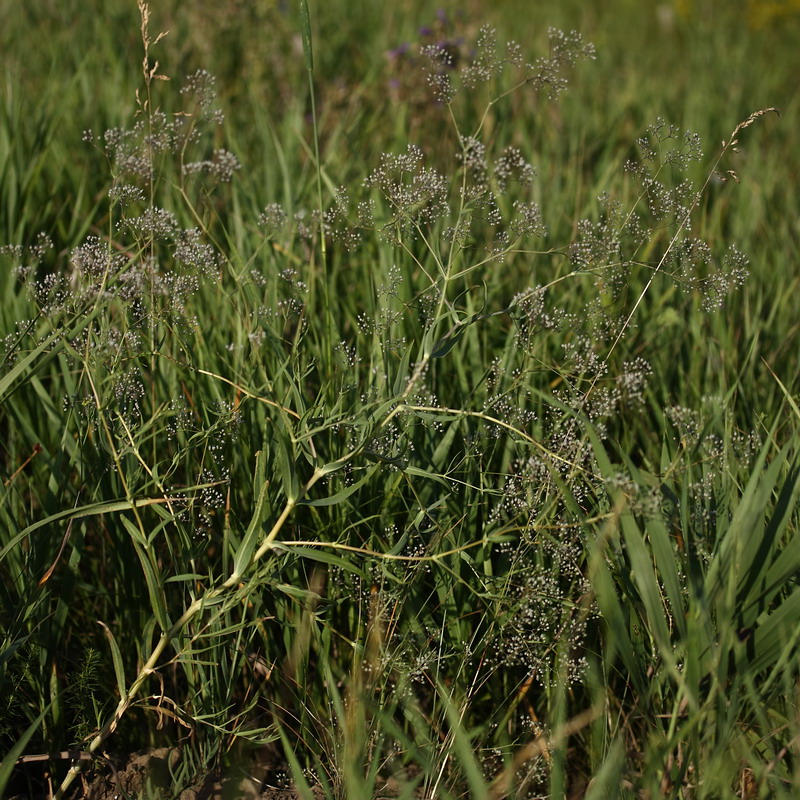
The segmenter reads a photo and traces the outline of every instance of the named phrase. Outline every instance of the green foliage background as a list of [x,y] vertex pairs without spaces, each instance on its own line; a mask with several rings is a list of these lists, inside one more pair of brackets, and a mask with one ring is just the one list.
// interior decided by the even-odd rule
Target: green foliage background
[[[40,316],[7,257],[0,272],[0,335],[9,336],[0,379],[0,611],[0,745],[6,752],[0,780],[12,793],[43,792],[42,772],[15,761],[24,754],[85,749],[121,708],[119,726],[101,745],[118,756],[145,747],[181,744],[181,760],[167,786],[143,791],[170,797],[214,774],[285,761],[300,791],[317,782],[329,797],[369,797],[392,774],[407,796],[628,796],[796,796],[798,633],[798,292],[800,285],[799,13],[788,3],[513,2],[448,5],[446,30],[432,3],[355,0],[311,4],[319,173],[300,17],[295,3],[209,0],[190,4],[152,3],[152,58],[169,81],[154,81],[152,107],[178,111],[182,78],[203,67],[213,74],[226,122],[210,136],[243,164],[230,186],[181,195],[177,167],[165,158],[154,193],[186,228],[197,224],[224,255],[219,282],[204,285],[187,302],[195,333],[161,301],[150,308],[149,349],[106,358],[97,343],[131,313],[123,303]],[[721,250],[733,241],[750,257],[749,281],[711,315],[669,281],[656,280],[639,307],[612,366],[641,355],[653,369],[643,407],[609,420],[604,438],[591,423],[580,429],[602,481],[579,495],[572,470],[544,486],[531,481],[514,513],[492,516],[555,417],[577,416],[556,389],[579,379],[559,364],[570,330],[547,332],[526,356],[517,351],[514,316],[476,317],[504,308],[519,291],[558,279],[553,292],[573,314],[585,310],[592,283],[566,282],[563,261],[520,253],[468,280],[453,301],[469,323],[454,341],[440,338],[449,325],[415,313],[420,270],[430,256],[418,242],[406,250],[375,241],[354,252],[281,237],[265,243],[255,219],[272,202],[290,212],[317,208],[319,177],[326,208],[337,186],[357,187],[385,152],[402,153],[410,141],[455,170],[452,121],[408,62],[389,51],[424,39],[421,27],[471,42],[486,22],[533,57],[547,54],[547,26],[577,30],[597,47],[597,60],[578,65],[558,102],[523,91],[494,106],[483,135],[497,147],[517,146],[537,170],[532,190],[549,228],[548,247],[569,245],[582,218],[597,219],[602,192],[634,202],[622,167],[657,116],[700,134],[707,157],[687,174],[701,185],[721,143],[752,111],[777,106],[782,117],[757,119],[722,165],[740,179],[712,182],[695,213],[697,233]],[[0,243],[31,245],[42,231],[55,243],[31,279],[70,270],[70,254],[92,234],[129,248],[109,202],[110,166],[82,134],[130,126],[143,94],[140,18],[134,2],[39,1],[0,8]],[[427,336],[444,348],[427,378],[436,403],[402,394]],[[560,615],[542,641],[519,620],[549,596]],[[513,377],[497,383],[530,426],[492,410],[493,360]],[[140,407],[130,412],[118,387],[132,370],[147,377]],[[536,668],[504,661],[517,633],[540,653]],[[298,287],[278,276],[295,269],[308,292],[301,313],[280,317]],[[462,131],[472,129],[484,105],[480,97],[457,106]],[[703,414],[694,433],[673,425],[670,406]],[[630,308],[648,280],[649,272],[632,274],[623,302]],[[261,306],[272,308],[264,345],[253,346]],[[648,515],[634,502],[655,490],[664,513]],[[179,430],[176,400],[184,400],[192,423]],[[586,658],[582,680],[569,680],[569,663]],[[570,642],[570,625],[589,617],[588,631]],[[746,454],[740,444],[750,433],[762,444]],[[69,764],[54,760],[50,768],[61,781]],[[356,348],[353,365],[338,343]]]

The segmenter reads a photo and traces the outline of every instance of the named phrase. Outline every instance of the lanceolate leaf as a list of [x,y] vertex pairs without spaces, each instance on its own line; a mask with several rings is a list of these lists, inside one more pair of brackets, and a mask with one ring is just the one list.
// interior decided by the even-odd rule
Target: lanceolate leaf
[[29,370],[33,368],[38,360],[40,364],[51,359],[64,347],[68,346],[69,341],[79,335],[99,314],[102,309],[102,304],[98,302],[91,311],[73,318],[69,325],[62,328],[58,328],[45,337],[35,348],[22,358],[18,359],[8,372],[0,378],[0,404],[5,401],[15,382]]
[[104,630],[110,646],[117,685],[120,698],[124,698],[127,693],[127,682],[125,676],[124,666],[120,649],[111,629],[103,621],[97,621]]
[[57,522],[69,520],[115,513],[123,511],[129,511],[134,508],[142,508],[158,504],[164,504],[168,501],[164,498],[141,498],[132,500],[121,500],[89,504],[75,508],[71,508],[46,517],[26,527],[12,538],[0,552],[0,562],[9,551],[37,530],[50,526]]
[[359,480],[332,495],[313,500],[306,499],[299,501],[298,505],[303,505],[319,507],[328,506],[332,506],[340,503],[351,496],[367,483],[379,468],[380,464],[375,464],[367,469]]
[[753,631],[743,631],[742,636],[747,638],[745,643],[747,656],[745,660],[748,670],[755,674],[772,667],[781,656],[788,652],[796,653],[800,647],[800,626],[797,622],[800,618],[800,588],[796,588],[775,610],[760,620]]
[[730,596],[731,592],[737,593],[746,579],[752,584],[755,575],[765,568],[769,545],[765,543],[766,517],[768,507],[787,454],[786,448],[775,457],[765,471],[763,467],[773,444],[768,440],[763,447],[758,459],[752,468],[751,477],[740,500],[737,508],[718,545],[705,580],[706,594],[712,603],[717,603],[725,595]]
[[9,751],[5,753],[4,757],[0,763],[0,797],[3,797],[6,786],[11,777],[13,771],[17,761],[23,754],[28,743],[39,730],[41,724],[50,710],[49,704],[33,722],[29,725]]
[[234,559],[233,574],[231,581],[243,575],[249,565],[262,533],[262,524],[269,507],[267,499],[269,486],[269,481],[264,480],[258,490],[258,494],[254,510],[249,524],[242,541],[237,551]]

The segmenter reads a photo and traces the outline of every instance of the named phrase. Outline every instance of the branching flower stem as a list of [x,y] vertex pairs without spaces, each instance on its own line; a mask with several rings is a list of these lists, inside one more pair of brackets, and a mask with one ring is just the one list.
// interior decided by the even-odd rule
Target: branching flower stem
[[[116,729],[120,721],[139,694],[146,680],[157,671],[159,663],[168,647],[178,638],[184,629],[201,611],[238,587],[245,575],[274,545],[275,540],[297,504],[321,478],[342,466],[355,455],[355,451],[331,465],[317,468],[295,497],[288,498],[281,513],[255,554],[240,574],[236,569],[224,583],[208,590],[188,606],[180,618],[161,634],[147,661],[120,700],[112,716],[99,731],[84,752],[95,755],[106,740]],[[56,800],[62,799],[85,765],[82,761],[71,767],[55,795]]]
[[[771,107],[756,111],[745,120],[738,124],[727,141],[723,141],[721,149],[700,190],[696,193],[692,203],[685,213],[678,227],[640,294],[610,348],[607,357],[612,354],[627,329],[657,274],[661,272],[668,257],[677,242],[679,237],[687,225],[692,214],[705,193],[712,179],[716,175],[719,164],[730,150],[734,150],[738,141],[736,137],[741,130],[748,127],[760,117],[770,112],[779,113],[778,109]],[[596,375],[589,391],[591,391],[598,378]]]
[[[769,107],[754,112],[735,127],[728,140],[722,142],[722,147],[700,190],[696,192],[691,204],[682,215],[681,221],[664,252],[652,272],[606,354],[607,360],[614,351],[632,322],[634,316],[649,290],[656,276],[662,272],[668,257],[678,241],[680,236],[689,223],[691,216],[699,204],[725,155],[730,151],[736,151],[735,147],[738,142],[737,137],[741,130],[750,126],[759,118],[771,112],[781,114],[777,108]],[[584,395],[577,410],[579,412],[583,410],[601,375],[596,374]],[[572,422],[573,427],[577,419],[576,415]]]

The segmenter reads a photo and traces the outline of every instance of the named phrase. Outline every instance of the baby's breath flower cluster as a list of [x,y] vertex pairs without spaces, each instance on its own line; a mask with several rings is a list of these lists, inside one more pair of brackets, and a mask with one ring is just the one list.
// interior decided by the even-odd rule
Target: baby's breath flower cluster
[[536,551],[526,554],[525,558],[534,561],[514,575],[515,585],[503,587],[504,600],[511,605],[499,613],[501,627],[495,642],[494,659],[503,666],[523,668],[525,674],[544,684],[551,680],[551,671],[557,668],[558,647],[563,648],[567,678],[570,683],[582,681],[587,665],[583,648],[589,622],[598,615],[595,608],[581,606],[581,598],[590,596],[590,587],[581,567],[584,547],[574,533],[566,531],[557,538],[538,537]]
[[[693,543],[707,553],[712,550],[716,533],[717,504],[715,498],[722,482],[735,464],[748,465],[753,463],[762,443],[760,434],[756,430],[744,431],[736,428],[730,419],[730,412],[719,397],[707,396],[702,398],[699,408],[690,408],[680,405],[666,406],[664,413],[672,428],[674,443],[689,462],[687,477],[690,515],[695,533]],[[674,505],[678,501],[671,495]],[[679,512],[676,506],[671,513]]]
[[584,42],[581,35],[575,31],[567,33],[554,28],[548,30],[550,55],[528,62],[523,58],[521,45],[514,41],[507,41],[503,47],[498,44],[496,31],[488,25],[480,29],[472,58],[448,40],[423,45],[420,50],[421,55],[428,64],[427,81],[437,102],[447,104],[453,102],[460,89],[469,90],[496,80],[509,67],[517,71],[517,81],[538,90],[544,89],[552,100],[567,89],[566,72],[581,59],[594,59],[595,51],[593,45]]
[[239,170],[241,165],[237,157],[232,153],[224,149],[216,149],[210,159],[185,163],[182,168],[185,176],[204,173],[212,177],[221,183],[229,183],[235,172]]
[[701,160],[703,155],[699,135],[690,131],[681,132],[677,126],[667,124],[662,118],[658,118],[646,135],[637,140],[641,158],[626,162],[626,169],[637,177],[642,195],[655,228],[664,227],[669,233],[666,250],[654,266],[672,277],[684,292],[699,296],[701,307],[706,311],[718,311],[732,292],[743,285],[748,275],[748,259],[734,244],[720,257],[714,257],[712,245],[692,235],[692,215],[701,196],[701,190],[683,175],[690,165]]
[[406,153],[397,155],[383,153],[379,165],[364,181],[365,189],[378,188],[390,207],[393,218],[392,223],[399,228],[399,232],[412,234],[417,227],[430,225],[449,213],[449,200],[450,186],[446,178],[435,170],[423,164],[423,151],[417,146],[409,144]]
[[[206,229],[199,226],[199,207],[181,208],[159,204],[160,179],[166,175],[184,182],[184,198],[191,207],[194,192],[203,204],[217,184],[229,181],[240,165],[235,156],[219,148],[202,158],[206,133],[220,125],[224,117],[215,107],[214,79],[202,70],[188,77],[180,93],[188,108],[173,116],[142,102],[132,128],[114,128],[97,137],[89,130],[82,137],[106,155],[113,176],[108,194],[110,223],[105,233],[93,233],[65,254],[52,257],[52,243],[43,233],[28,247],[3,248],[0,256],[14,261],[15,273],[37,310],[37,316],[3,340],[6,366],[53,335],[52,331],[78,324],[76,332],[69,335],[64,358],[96,376],[93,387],[80,380],[77,388],[63,398],[63,411],[93,442],[105,442],[108,435],[122,453],[135,441],[146,420],[155,432],[163,427],[173,453],[199,452],[201,461],[200,476],[175,475],[181,485],[208,481],[208,469],[224,484],[224,463],[236,437],[237,414],[230,409],[221,410],[217,419],[203,420],[186,408],[157,407],[155,390],[156,357],[176,358],[198,327],[192,300],[208,285],[220,282],[225,262]],[[220,525],[208,514],[219,507],[219,490],[206,489],[201,499],[202,525]],[[107,451],[97,455],[107,469],[120,469]],[[200,152],[199,160],[188,161],[189,153]]]

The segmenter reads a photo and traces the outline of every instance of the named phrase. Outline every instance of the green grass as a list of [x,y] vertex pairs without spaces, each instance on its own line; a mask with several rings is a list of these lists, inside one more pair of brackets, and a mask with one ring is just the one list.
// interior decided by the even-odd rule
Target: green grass
[[[487,20],[476,2],[448,9],[446,22],[426,3],[218,4],[152,9],[145,75],[140,14],[133,3],[40,3],[3,12],[0,37],[6,70],[0,114],[0,236],[6,244],[0,312],[0,632],[0,791],[12,796],[80,796],[82,779],[108,784],[134,751],[179,747],[168,773],[122,789],[131,796],[170,797],[218,778],[233,781],[280,767],[302,797],[368,797],[794,797],[797,793],[799,587],[798,226],[797,14],[752,25],[755,4],[706,4],[685,13],[633,3],[506,3]],[[446,39],[458,69],[469,63],[483,23],[520,42],[526,63],[551,56],[547,25],[578,30],[598,55],[558,67],[570,86],[557,100],[548,96],[553,74],[508,67],[446,103],[433,101],[418,46]],[[180,86],[200,68],[216,76],[214,102],[201,75],[187,94]],[[664,214],[649,211],[644,186],[663,193]],[[749,257],[749,277],[738,287],[738,263],[733,244]],[[486,172],[464,138],[473,135],[486,146]],[[659,117],[677,125],[676,139],[648,129]],[[703,156],[691,155],[685,130],[699,133]],[[709,243],[711,258],[688,245],[691,236]],[[126,166],[145,163],[153,172],[125,177]],[[638,138],[648,137],[653,160],[642,159]]]

